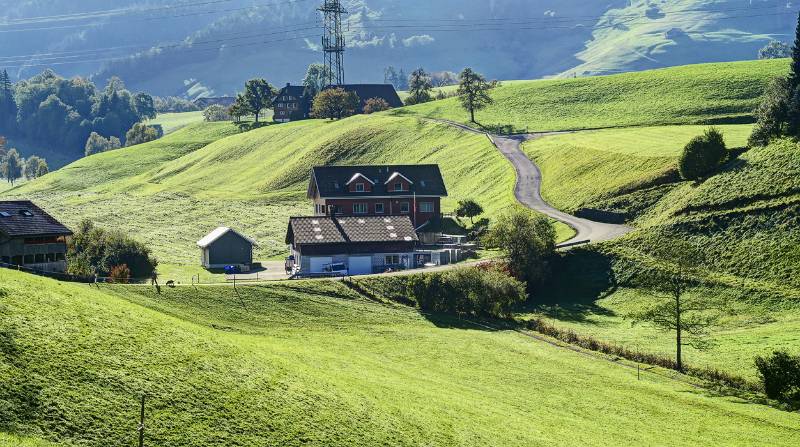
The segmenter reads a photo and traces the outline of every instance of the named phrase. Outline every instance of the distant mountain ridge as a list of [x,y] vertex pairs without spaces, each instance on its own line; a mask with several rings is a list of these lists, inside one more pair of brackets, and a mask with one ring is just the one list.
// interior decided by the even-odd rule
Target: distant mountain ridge
[[[798,7],[776,0],[610,0],[606,2],[586,2],[582,0],[499,0],[466,2],[453,0],[343,0],[349,12],[344,27],[347,35],[346,80],[350,82],[383,82],[383,68],[390,65],[409,71],[421,65],[430,71],[451,70],[471,66],[495,79],[530,79],[551,76],[585,76],[703,62],[755,59],[757,50],[772,39],[791,40]],[[179,95],[191,98],[234,94],[248,77],[263,76],[275,84],[300,81],[308,64],[322,59],[318,46],[321,34],[317,0],[275,1],[235,0],[187,4],[171,0],[52,0],[48,2],[0,0],[7,24],[0,23],[0,31],[38,28],[42,30],[5,33],[0,41],[0,66],[8,66],[13,76],[27,77],[49,65],[64,75],[93,75],[99,83],[113,75],[121,76],[131,88],[161,95]],[[112,10],[131,7],[136,13],[95,15],[85,20],[52,19],[56,15]],[[19,23],[20,18],[50,16],[51,18]],[[40,57],[21,57],[34,53],[49,53]]]

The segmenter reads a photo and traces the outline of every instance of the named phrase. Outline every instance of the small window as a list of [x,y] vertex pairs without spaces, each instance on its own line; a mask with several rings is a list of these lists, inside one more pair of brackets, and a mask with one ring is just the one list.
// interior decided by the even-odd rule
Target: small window
[[393,266],[394,265],[399,265],[400,263],[400,256],[398,255],[386,255],[385,258],[385,265]]
[[353,210],[354,214],[367,214],[368,212],[368,204],[364,203],[357,203],[353,204]]
[[378,214],[383,214],[384,212],[384,204],[382,203],[376,203],[375,206],[375,213]]
[[21,210],[20,209],[19,214],[26,217],[32,217],[33,215],[33,213],[31,211],[27,210]]
[[365,184],[363,183],[356,183],[355,187],[355,191],[358,192],[364,192],[365,190]]
[[410,212],[410,209],[409,202],[402,202],[400,205],[400,212],[406,214]]
[[402,183],[400,182],[396,182],[394,186],[394,191],[404,191],[404,188]]
[[0,211],[0,217],[2,217],[6,218],[11,216],[10,213],[4,211]]
[[420,212],[425,213],[433,213],[434,211],[434,203],[432,202],[421,202],[420,205]]

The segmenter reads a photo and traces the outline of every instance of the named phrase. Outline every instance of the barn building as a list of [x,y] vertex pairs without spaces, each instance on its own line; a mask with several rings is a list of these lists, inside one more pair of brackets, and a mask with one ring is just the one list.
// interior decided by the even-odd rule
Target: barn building
[[24,201],[0,201],[0,262],[7,265],[16,265],[42,271],[64,273],[67,269],[67,239],[73,234],[71,230],[59,222],[32,202]]
[[201,251],[201,265],[207,269],[220,269],[229,266],[236,266],[240,268],[244,271],[247,271],[253,263],[253,249],[256,244],[254,240],[228,227],[219,227],[198,241],[197,244]]

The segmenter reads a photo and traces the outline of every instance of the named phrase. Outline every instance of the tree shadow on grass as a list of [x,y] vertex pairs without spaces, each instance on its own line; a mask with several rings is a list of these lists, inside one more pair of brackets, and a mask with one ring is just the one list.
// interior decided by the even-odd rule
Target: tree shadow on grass
[[613,312],[596,304],[596,302],[613,294],[618,287],[610,256],[588,249],[578,248],[558,256],[552,263],[552,274],[547,283],[531,292],[531,299],[518,311],[535,313],[563,321],[582,322],[592,322],[587,318],[592,315],[614,316]]

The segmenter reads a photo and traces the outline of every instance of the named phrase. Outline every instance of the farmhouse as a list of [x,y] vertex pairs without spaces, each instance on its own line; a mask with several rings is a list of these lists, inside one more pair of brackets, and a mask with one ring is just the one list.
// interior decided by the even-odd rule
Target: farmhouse
[[67,266],[66,258],[67,246],[67,238],[74,234],[69,229],[30,201],[0,201],[0,262],[48,272],[66,272]]
[[311,104],[309,99],[305,92],[305,86],[293,86],[288,82],[286,86],[280,91],[273,102],[274,117],[274,121],[282,123],[299,120],[308,119],[310,115]]
[[404,269],[416,267],[415,252],[418,239],[409,216],[374,216],[352,217],[313,216],[290,218],[286,241],[291,247],[291,258],[296,269],[303,273],[318,274],[331,270],[331,266],[343,265],[350,275],[357,275],[384,272],[391,269]]
[[370,166],[320,166],[312,168],[307,197],[312,201],[314,214],[320,216],[409,216],[415,230],[441,214],[441,198],[448,195],[447,190],[438,165],[374,165]]
[[252,239],[228,227],[219,227],[198,241],[197,244],[201,251],[201,262],[202,266],[208,269],[219,269],[228,266],[236,266],[245,271],[248,271],[253,262],[253,248],[256,244]]

